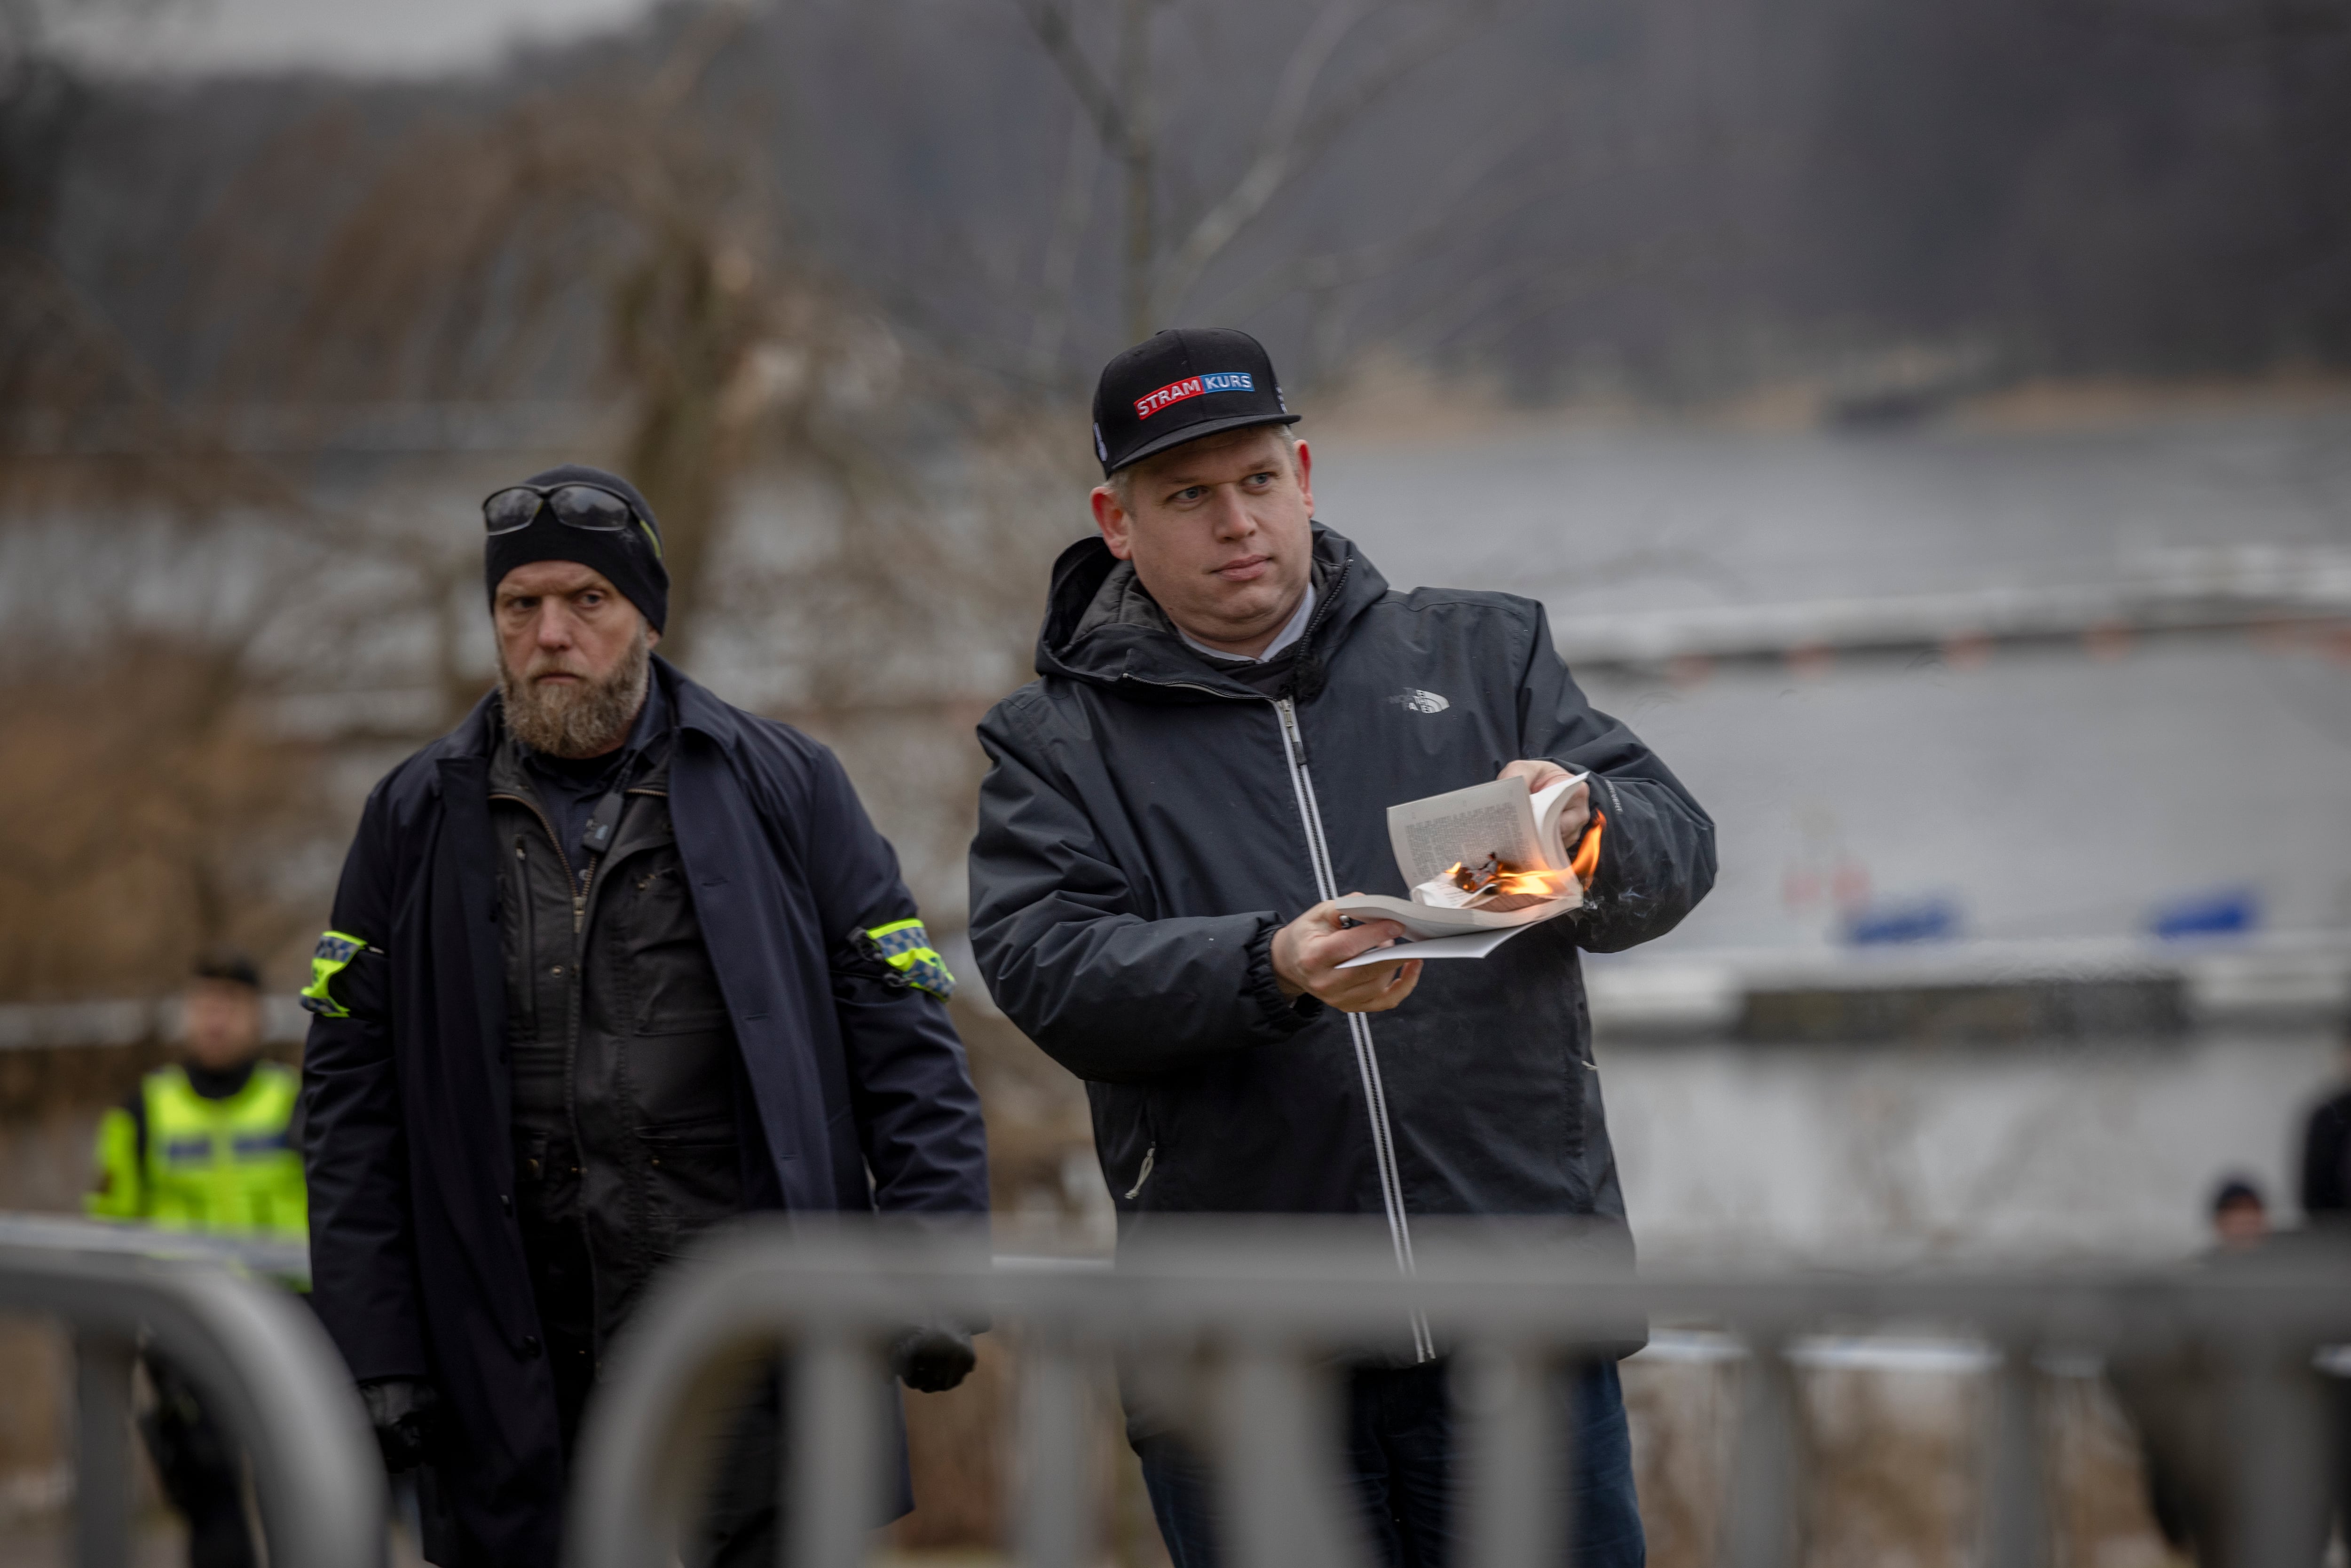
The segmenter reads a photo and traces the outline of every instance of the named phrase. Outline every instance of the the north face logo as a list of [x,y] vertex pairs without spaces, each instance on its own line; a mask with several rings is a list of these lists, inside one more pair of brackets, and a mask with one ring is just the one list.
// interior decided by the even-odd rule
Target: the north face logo
[[1421,689],[1409,688],[1386,699],[1414,712],[1426,714],[1433,714],[1446,711],[1450,706],[1448,699],[1441,695]]

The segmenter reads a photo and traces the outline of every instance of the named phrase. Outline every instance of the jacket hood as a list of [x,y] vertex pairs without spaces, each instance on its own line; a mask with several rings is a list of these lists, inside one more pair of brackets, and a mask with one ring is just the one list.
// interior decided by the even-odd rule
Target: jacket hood
[[[1264,700],[1264,694],[1241,682],[1186,643],[1164,612],[1143,588],[1131,563],[1117,559],[1098,534],[1069,546],[1055,563],[1036,655],[1038,674],[1088,682],[1143,701]],[[1345,538],[1318,522],[1312,525],[1312,579],[1320,601],[1298,648],[1299,695],[1311,699],[1321,685],[1320,670],[1342,643],[1357,618],[1387,593],[1388,583]]]

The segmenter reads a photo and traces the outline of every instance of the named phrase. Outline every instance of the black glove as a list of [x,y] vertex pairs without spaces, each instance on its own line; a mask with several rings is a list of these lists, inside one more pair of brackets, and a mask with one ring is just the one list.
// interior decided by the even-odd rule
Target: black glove
[[440,1418],[440,1401],[436,1391],[423,1380],[396,1376],[363,1383],[360,1390],[387,1470],[396,1473],[412,1469],[434,1458]]
[[957,1324],[935,1322],[906,1330],[891,1343],[890,1355],[892,1369],[909,1388],[925,1393],[946,1392],[959,1385],[977,1364],[972,1333]]

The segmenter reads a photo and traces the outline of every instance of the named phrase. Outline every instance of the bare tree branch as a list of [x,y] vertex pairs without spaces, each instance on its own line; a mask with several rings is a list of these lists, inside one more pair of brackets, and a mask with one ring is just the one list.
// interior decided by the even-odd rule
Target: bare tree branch
[[1098,143],[1082,114],[1074,117],[1064,165],[1062,189],[1040,270],[1040,300],[1031,326],[1029,362],[1031,376],[1041,382],[1050,378],[1066,336],[1073,298],[1079,248],[1092,214],[1093,191],[1097,181]]
[[1558,117],[1556,107],[1547,105],[1523,115],[1459,157],[1423,194],[1420,220],[1406,230],[1350,249],[1290,256],[1255,279],[1219,295],[1202,308],[1206,315],[1220,319],[1243,319],[1299,290],[1326,291],[1370,281],[1433,252],[1437,246],[1537,204],[1556,199],[1558,193],[1552,185],[1531,182],[1493,192],[1480,201],[1469,202],[1471,193],[1527,142]]
[[1363,0],[1332,0],[1321,9],[1290,56],[1275,91],[1254,159],[1226,195],[1203,214],[1159,271],[1149,294],[1156,315],[1165,313],[1183,298],[1207,267],[1293,177],[1311,151],[1301,137],[1309,105],[1324,69],[1342,43],[1372,12]]
[[1129,122],[1115,94],[1086,57],[1075,36],[1067,7],[1057,0],[1013,0],[1094,126],[1096,133],[1104,148],[1123,148],[1129,141]]
[[[1325,0],[1286,61],[1249,162],[1224,193],[1193,221],[1171,254],[1162,254],[1155,233],[1158,147],[1149,103],[1155,76],[1150,57],[1150,22],[1155,0],[1122,0],[1119,73],[1115,90],[1085,56],[1064,0],[1013,0],[1071,89],[1103,149],[1118,156],[1125,171],[1126,232],[1123,287],[1127,334],[1140,338],[1156,321],[1174,314],[1214,262],[1357,120],[1405,78],[1468,37],[1469,14],[1490,11],[1489,0],[1453,0],[1397,40],[1318,112],[1312,106],[1332,62],[1350,36],[1385,8],[1364,0]],[[1036,342],[1059,340],[1058,327],[1032,335],[1032,365]]]
[[754,16],[751,0],[707,0],[695,16],[685,35],[646,85],[645,98],[648,110],[656,119],[664,119],[684,104],[724,49],[744,33]]

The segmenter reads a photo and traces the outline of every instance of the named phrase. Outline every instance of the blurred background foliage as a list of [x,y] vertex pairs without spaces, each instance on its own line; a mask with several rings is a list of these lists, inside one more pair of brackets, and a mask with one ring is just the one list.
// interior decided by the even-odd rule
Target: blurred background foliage
[[[1368,383],[1424,376],[1468,407],[1589,400],[1680,408],[1825,374],[1854,400],[1932,401],[2049,375],[2250,375],[2351,359],[2350,7],[2329,0],[2006,0],[1928,10],[1881,0],[1375,3],[1372,0],[880,0],[664,5],[631,27],[442,78],[376,80],[298,72],[125,78],[76,64],[43,0],[5,0],[0,19],[0,493],[10,790],[48,789],[45,712],[120,717],[126,764],[102,816],[154,825],[78,851],[153,889],[154,941],[121,941],[80,878],[31,875],[54,831],[40,810],[9,812],[0,863],[28,884],[10,914],[47,935],[0,963],[0,988],[18,997],[153,984],[162,956],[230,933],[282,947],[290,925],[259,886],[316,904],[318,879],[225,870],[266,840],[289,866],[357,777],[452,721],[484,688],[466,494],[544,456],[590,455],[632,473],[662,512],[678,584],[674,657],[858,750],[926,902],[953,924],[972,748],[931,745],[1020,678],[1050,557],[1080,526],[1081,403],[1094,365],[1152,325],[1236,321],[1268,339],[1295,391],[1329,403]],[[214,789],[213,756],[267,759],[268,789]]]

